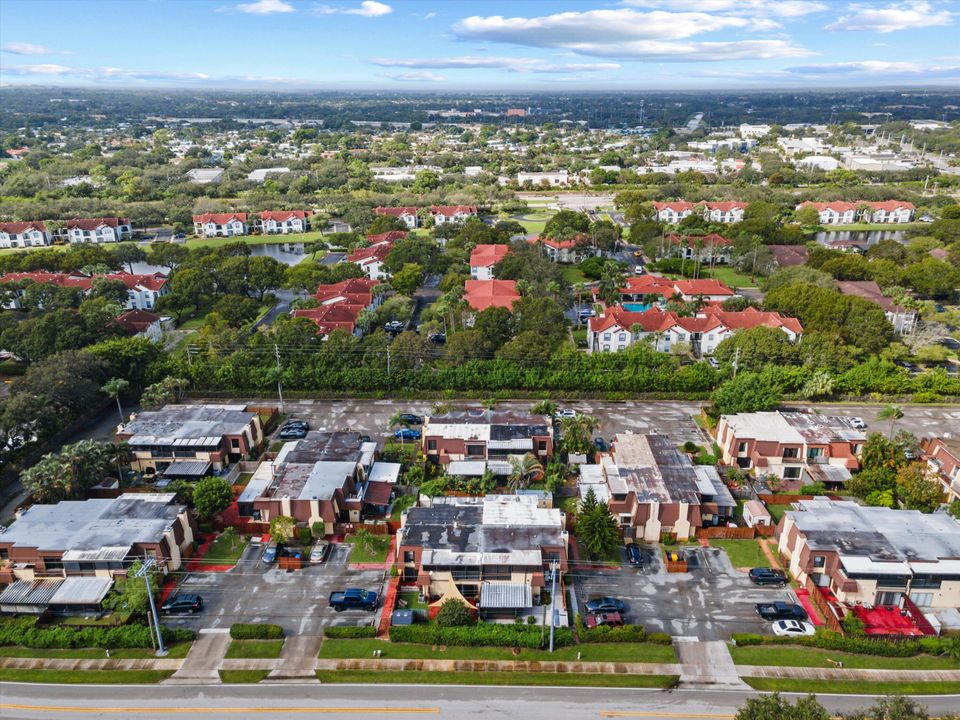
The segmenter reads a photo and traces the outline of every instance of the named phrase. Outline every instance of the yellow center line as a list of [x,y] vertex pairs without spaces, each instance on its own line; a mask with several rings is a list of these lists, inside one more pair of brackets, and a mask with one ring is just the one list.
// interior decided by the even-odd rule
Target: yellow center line
[[440,712],[439,708],[405,708],[349,707],[335,708],[313,707],[204,707],[200,708],[178,707],[102,707],[54,706],[19,704],[0,704],[0,710],[11,710],[72,713],[101,713],[124,714],[128,713],[149,714],[243,714],[266,713],[311,714],[372,714],[376,713],[389,714],[412,714],[425,713],[436,714]]

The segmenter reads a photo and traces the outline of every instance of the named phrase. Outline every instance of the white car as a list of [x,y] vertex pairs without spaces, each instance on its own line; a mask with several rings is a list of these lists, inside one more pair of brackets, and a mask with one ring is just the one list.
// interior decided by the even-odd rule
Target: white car
[[556,412],[556,418],[576,418],[577,414],[576,410],[572,409],[561,409]]
[[330,549],[329,543],[319,539],[310,552],[309,561],[312,564],[320,564],[324,562]]
[[779,636],[813,636],[815,633],[815,628],[811,623],[794,620],[781,620],[773,623],[772,628],[774,635]]
[[853,428],[862,430],[868,427],[861,417],[850,417],[850,423]]

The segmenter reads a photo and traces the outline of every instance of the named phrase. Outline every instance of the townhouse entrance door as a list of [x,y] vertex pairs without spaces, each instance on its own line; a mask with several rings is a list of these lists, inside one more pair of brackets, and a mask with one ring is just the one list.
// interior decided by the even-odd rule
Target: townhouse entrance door
[[900,592],[880,591],[876,593],[874,605],[878,606],[894,606],[899,604]]

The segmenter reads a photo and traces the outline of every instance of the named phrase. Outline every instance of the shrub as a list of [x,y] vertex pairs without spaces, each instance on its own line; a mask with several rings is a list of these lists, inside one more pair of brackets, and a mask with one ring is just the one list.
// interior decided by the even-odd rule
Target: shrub
[[595,643],[645,642],[647,638],[647,633],[642,625],[626,625],[614,627],[608,626],[601,626],[591,629],[587,629],[581,616],[577,614],[576,625],[577,623],[579,641],[586,644]]
[[377,634],[377,628],[372,626],[354,627],[356,626],[332,626],[324,629],[324,636],[331,639],[347,639],[374,638]]
[[299,541],[302,546],[306,546],[310,544],[312,537],[311,528],[301,527],[298,530],[298,537]]
[[280,639],[284,637],[284,632],[282,627],[278,625],[265,623],[236,623],[231,626],[230,631],[231,638],[240,640],[255,639]]
[[652,633],[648,633],[646,637],[646,642],[661,645],[672,645],[673,639],[669,633],[659,632],[654,632]]
[[873,638],[866,636],[861,637],[845,636],[829,631],[819,631],[815,636],[794,638],[784,637],[769,637],[751,634],[733,634],[733,640],[741,646],[767,644],[800,645],[859,654],[892,657],[909,657],[922,653],[937,655],[945,654],[949,651],[948,640],[944,638],[929,637],[918,640],[906,640],[894,642]]
[[920,391],[913,394],[913,401],[916,403],[934,403],[942,400],[942,396],[930,391]]
[[529,625],[534,625],[536,624],[536,620],[535,616],[531,615],[527,617],[526,622]]
[[[144,625],[134,624],[112,627],[93,626],[80,628],[61,626],[37,627],[35,618],[12,618],[0,620],[0,645],[19,645],[25,647],[40,649],[101,648],[148,648],[153,646],[154,637],[150,628]],[[172,629],[163,627],[163,635],[166,642],[192,641],[196,635],[193,631],[184,629]]]
[[469,626],[474,624],[474,619],[470,614],[465,603],[461,600],[452,598],[445,601],[442,605],[436,617],[437,624],[442,627],[452,627]]
[[[480,623],[470,627],[442,627],[435,625],[393,626],[390,631],[390,641],[423,644],[467,647],[490,646],[538,649],[542,647],[540,629],[534,626]],[[568,628],[556,628],[554,634],[555,646],[560,647],[571,645],[573,641],[573,632]]]

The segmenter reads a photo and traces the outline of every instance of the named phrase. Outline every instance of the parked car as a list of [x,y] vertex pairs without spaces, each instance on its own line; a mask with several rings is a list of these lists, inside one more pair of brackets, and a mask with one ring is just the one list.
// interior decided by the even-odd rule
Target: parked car
[[760,617],[766,620],[792,620],[807,621],[808,617],[806,611],[800,606],[795,604],[784,602],[774,602],[772,603],[757,603],[756,608],[757,612]]
[[601,452],[607,452],[610,448],[607,442],[601,437],[596,437],[598,438],[594,438],[593,443],[597,450]]
[[276,562],[279,552],[278,546],[274,543],[269,543],[265,549],[262,558],[264,563],[272,564]]
[[418,440],[422,437],[419,431],[408,428],[402,428],[395,431],[394,434],[395,439],[400,440]]
[[850,423],[853,428],[862,430],[868,427],[861,417],[850,417]]
[[612,612],[623,613],[626,609],[625,603],[621,600],[611,597],[604,597],[591,600],[586,603],[585,607],[588,613],[607,613]]
[[585,308],[578,311],[578,317],[582,320],[590,318],[595,316],[596,314],[595,310],[589,308]]
[[720,363],[713,357],[708,357],[707,360],[708,364],[709,364],[715,369],[719,369],[720,367]]
[[417,415],[409,413],[403,413],[399,415],[400,421],[406,423],[413,425],[423,425],[423,418]]
[[577,411],[573,409],[559,409],[555,414],[556,419],[566,418],[577,418]]
[[635,265],[634,270],[634,274],[637,275],[643,275],[645,271],[643,265]]
[[203,609],[203,601],[201,595],[191,594],[182,594],[168,599],[161,607],[161,612],[173,614],[186,613],[194,614]]
[[173,235],[173,239],[179,240],[186,239],[186,237],[185,233],[177,233]]
[[642,554],[638,546],[634,543],[630,543],[625,546],[627,557],[630,564],[637,566],[642,565],[643,561]]
[[815,634],[815,628],[811,623],[795,620],[780,620],[772,624],[773,633],[778,636],[811,636]]
[[784,571],[767,568],[759,567],[753,568],[749,571],[749,577],[751,581],[758,585],[785,585],[788,581]]
[[608,613],[600,613],[588,614],[584,620],[584,625],[589,629],[601,626],[619,626],[624,625],[624,621],[619,612],[610,612]]
[[441,345],[445,344],[446,340],[446,333],[432,333],[428,338],[430,342],[434,344]]
[[310,551],[309,562],[312,564],[322,564],[326,559],[330,550],[330,544],[323,540],[318,540]]
[[390,321],[384,324],[384,329],[389,333],[398,333],[402,332],[405,326],[405,323],[398,321]]
[[308,428],[301,426],[293,426],[289,427],[281,428],[277,436],[280,440],[299,439],[305,438],[308,433]]
[[339,612],[349,609],[362,609],[370,611],[375,611],[378,605],[378,594],[373,591],[367,591],[357,588],[350,588],[344,591],[333,592],[329,597],[329,604],[335,611]]

